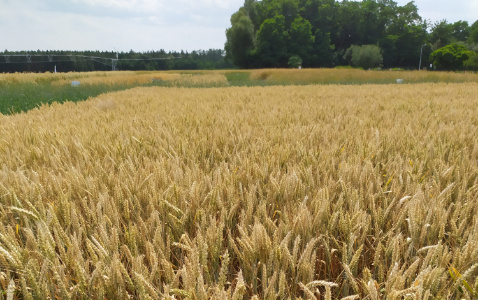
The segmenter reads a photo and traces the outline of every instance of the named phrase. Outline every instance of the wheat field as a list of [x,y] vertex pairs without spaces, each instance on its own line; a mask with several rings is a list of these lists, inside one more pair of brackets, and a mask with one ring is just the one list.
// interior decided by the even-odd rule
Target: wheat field
[[477,82],[478,78],[477,74],[472,72],[457,73],[455,72],[440,72],[418,71],[392,71],[384,70],[378,71],[354,69],[261,69],[250,71],[250,79],[255,80],[261,80],[266,82],[270,82],[304,84],[368,84],[372,83],[377,84],[389,84],[396,83],[396,79],[401,79],[406,83],[454,83]]
[[394,84],[397,79],[401,79],[406,83],[465,83],[478,82],[478,74],[470,72],[466,73],[445,72],[409,71],[369,71],[356,69],[259,69],[257,70],[218,70],[168,71],[134,71],[92,72],[48,73],[28,73],[0,74],[0,87],[3,85],[23,83],[46,83],[56,86],[70,85],[72,81],[80,81],[82,85],[96,85],[100,84],[111,85],[143,85],[153,82],[162,82],[170,87],[223,87],[234,85],[234,80],[230,81],[226,78],[228,74],[240,74],[244,76],[239,80],[245,80],[248,86],[263,85],[287,85],[296,84],[300,85],[323,84]]
[[44,105],[27,113],[0,117],[0,299],[238,299],[471,299],[478,296],[478,98],[478,83],[400,85],[231,87],[206,89],[188,88],[145,87],[101,95],[84,102]]

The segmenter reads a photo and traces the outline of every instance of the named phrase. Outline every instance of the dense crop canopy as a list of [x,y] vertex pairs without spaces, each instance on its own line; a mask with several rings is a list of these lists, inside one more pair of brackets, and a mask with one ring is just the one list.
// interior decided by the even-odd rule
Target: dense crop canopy
[[478,128],[477,83],[447,84],[337,86],[305,86],[197,89],[156,87],[140,88],[103,95],[85,102],[44,106],[24,114],[0,117],[0,290],[26,298],[170,298],[217,299],[251,297],[267,298],[322,297],[334,299],[348,296],[395,299],[414,296],[418,299],[455,298],[477,288],[478,192]]

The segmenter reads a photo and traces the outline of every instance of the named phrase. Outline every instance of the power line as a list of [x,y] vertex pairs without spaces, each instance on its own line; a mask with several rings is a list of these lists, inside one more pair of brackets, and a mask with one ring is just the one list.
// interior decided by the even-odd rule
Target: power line
[[[147,61],[164,60],[179,59],[182,57],[176,57],[172,56],[160,58],[124,58],[120,59],[116,53],[116,58],[112,58],[96,56],[80,55],[51,55],[47,54],[43,55],[19,54],[5,54],[0,56],[0,64],[19,64],[42,63],[75,62],[77,58],[85,59],[97,62],[104,65],[112,67],[112,70],[116,70],[119,61]],[[25,58],[27,61],[13,61],[12,58]],[[32,58],[37,58],[39,57],[47,58],[47,60],[35,60]],[[67,59],[59,59],[59,58],[69,57]]]

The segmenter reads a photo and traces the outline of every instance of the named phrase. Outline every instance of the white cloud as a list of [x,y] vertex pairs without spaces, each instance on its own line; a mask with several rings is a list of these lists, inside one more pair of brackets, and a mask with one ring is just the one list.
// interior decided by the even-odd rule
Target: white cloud
[[[132,49],[136,51],[157,49],[174,50],[191,50],[215,48],[223,48],[225,40],[225,31],[230,25],[230,16],[243,4],[245,0],[175,0],[171,1],[161,0],[0,0],[0,40],[2,49],[17,50],[55,49],[76,50],[113,50],[128,51]],[[434,22],[445,18],[450,22],[460,20],[467,20],[471,23],[475,22],[478,9],[478,0],[455,0],[452,6],[448,0],[416,0],[420,15]],[[405,5],[410,0],[396,0],[401,5]]]
[[229,21],[230,15],[242,5],[243,0],[226,1],[218,0],[205,0],[201,1],[179,0],[172,2],[149,0],[135,0],[131,1],[119,0],[21,0],[0,0],[0,22],[6,30],[0,31],[0,37],[3,49],[14,50],[51,50],[55,49],[74,50],[112,50],[127,51],[131,50],[140,51],[157,49],[174,50],[191,50],[215,48],[223,48],[225,40],[225,29],[230,26]]
[[[478,12],[478,1],[474,0],[456,0],[452,1],[446,0],[414,0],[415,4],[418,8],[418,12],[423,19],[431,21],[433,23],[445,19],[449,22],[455,22],[460,20],[467,21],[471,24],[478,19],[476,12]],[[412,0],[395,0],[401,7]]]
[[73,2],[84,5],[93,7],[106,8],[112,8],[118,10],[124,10],[136,12],[147,12],[156,11],[164,7],[164,1],[146,0],[73,0]]

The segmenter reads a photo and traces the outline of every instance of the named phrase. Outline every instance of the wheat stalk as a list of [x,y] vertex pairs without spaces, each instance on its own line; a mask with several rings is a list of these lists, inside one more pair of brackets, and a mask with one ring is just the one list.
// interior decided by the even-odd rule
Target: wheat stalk
[[[215,89],[170,87],[138,88],[104,95],[79,103],[51,104],[26,113],[0,117],[0,162],[0,287],[8,295],[38,298],[132,298],[213,298],[217,299],[323,297],[327,299],[379,297],[460,298],[459,282],[449,278],[450,265],[471,285],[476,272],[478,231],[475,215],[478,167],[473,159],[478,156],[476,129],[476,82],[459,84],[421,84],[402,86],[363,85],[349,86],[287,86]],[[174,81],[174,85],[224,84],[224,70],[198,75],[173,73],[73,74],[58,78],[58,82],[80,76],[86,83],[149,81],[152,76]],[[305,70],[301,73],[284,70],[250,70],[252,78],[266,72],[268,77],[313,80],[317,76],[378,76],[374,72],[325,70]],[[0,75],[24,81],[41,79],[41,74]],[[477,81],[474,74],[456,74],[457,78]],[[424,75],[404,72],[413,78]],[[397,75],[383,71],[384,77]]]

